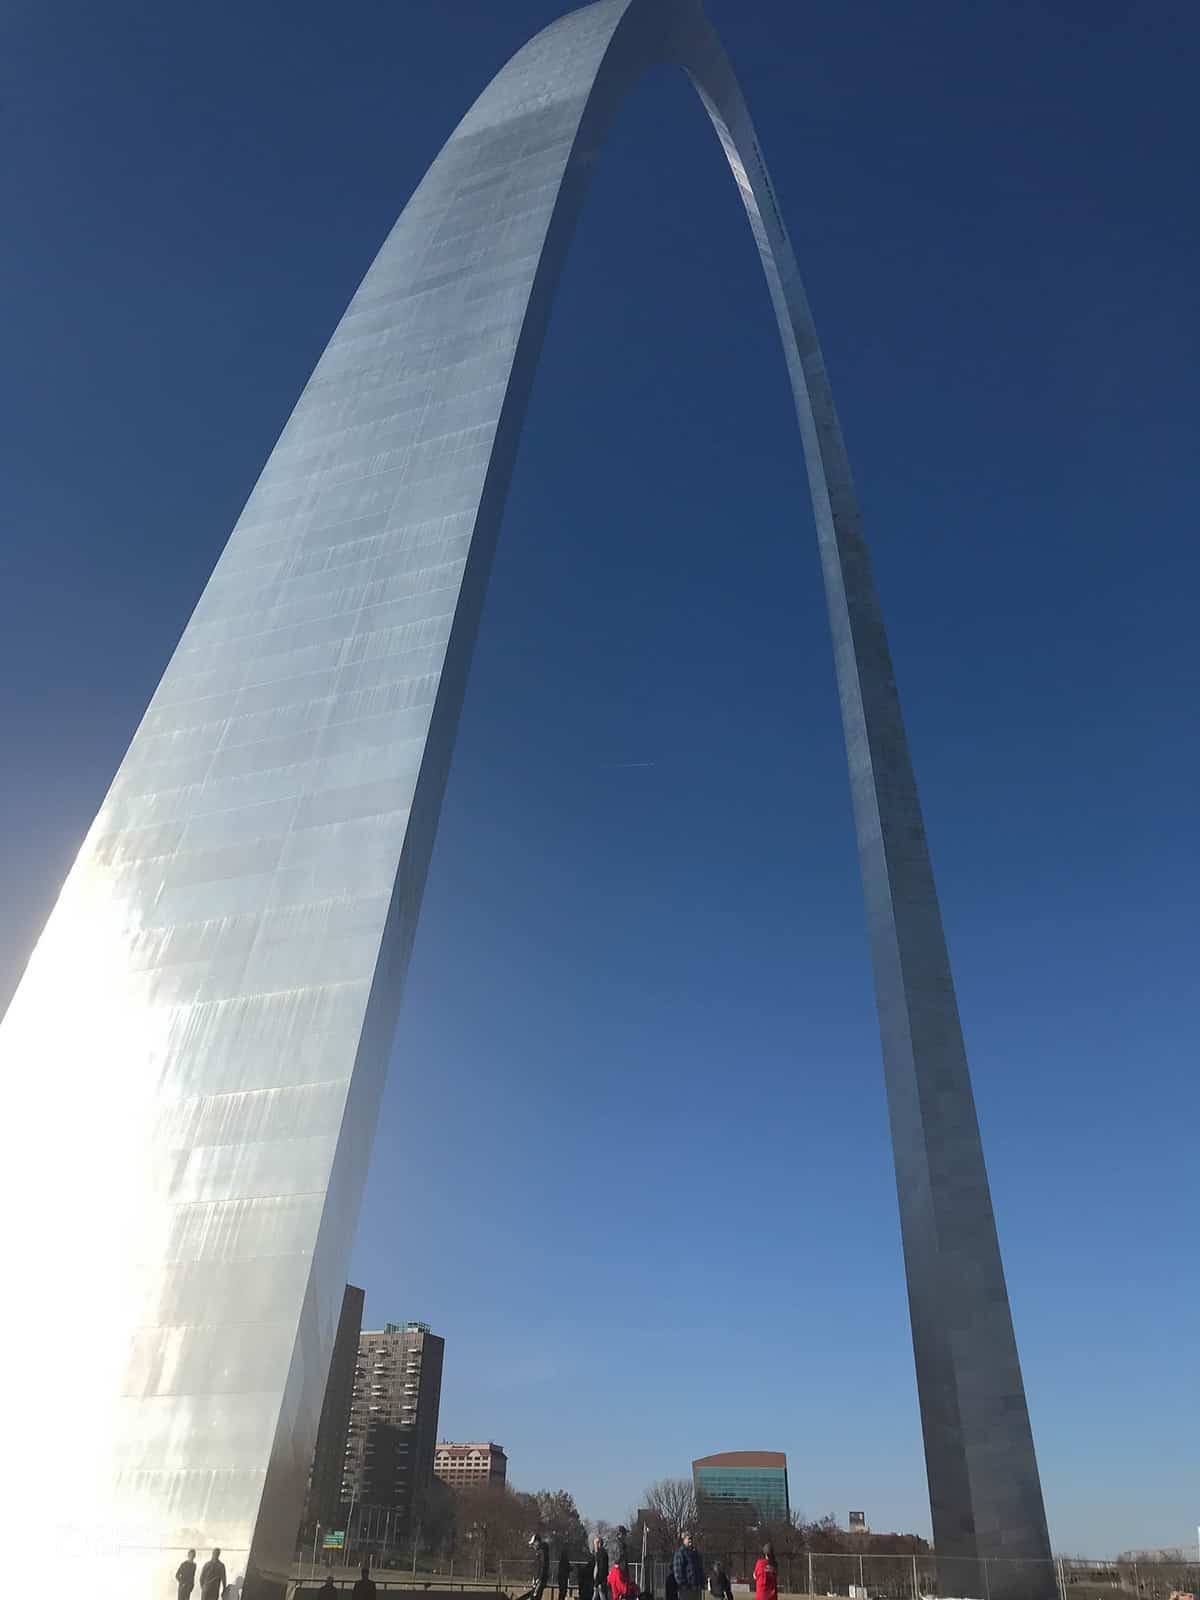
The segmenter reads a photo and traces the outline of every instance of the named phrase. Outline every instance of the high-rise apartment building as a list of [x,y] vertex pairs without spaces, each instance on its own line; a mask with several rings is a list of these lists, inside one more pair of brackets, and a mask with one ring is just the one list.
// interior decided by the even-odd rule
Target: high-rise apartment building
[[452,1488],[462,1488],[482,1486],[502,1486],[506,1483],[507,1469],[507,1457],[502,1447],[492,1442],[455,1443],[443,1441],[438,1443],[434,1460],[434,1474]]
[[346,1450],[358,1355],[365,1291],[352,1285],[346,1285],[320,1418],[304,1519],[306,1529],[319,1522],[325,1529],[339,1524]]
[[420,1508],[425,1492],[432,1481],[445,1341],[422,1322],[387,1323],[383,1330],[363,1332],[359,1338],[342,1483],[342,1501],[397,1512],[405,1519]]
[[698,1499],[752,1507],[759,1516],[768,1521],[785,1521],[789,1514],[787,1459],[785,1453],[770,1451],[737,1451],[711,1455],[693,1461],[693,1480]]

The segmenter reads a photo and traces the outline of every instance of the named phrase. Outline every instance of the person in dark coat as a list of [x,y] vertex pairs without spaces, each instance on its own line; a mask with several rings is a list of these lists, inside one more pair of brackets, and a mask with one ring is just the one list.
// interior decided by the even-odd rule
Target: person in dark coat
[[592,1583],[593,1600],[609,1600],[607,1585],[608,1574],[610,1567],[608,1552],[601,1538],[597,1535],[593,1540],[590,1566]]
[[532,1585],[520,1598],[520,1600],[541,1600],[549,1578],[549,1545],[539,1532],[535,1532],[530,1536],[529,1545],[533,1553],[534,1568]]
[[228,1586],[226,1569],[220,1558],[222,1551],[218,1548],[213,1550],[211,1558],[201,1570],[199,1579],[200,1585],[201,1600],[220,1600]]
[[579,1563],[577,1577],[578,1600],[593,1600],[593,1564],[589,1558]]
[[713,1600],[734,1600],[730,1579],[721,1562],[716,1560],[709,1575],[708,1588]]
[[557,1584],[559,1600],[567,1600],[570,1585],[571,1571],[571,1563],[568,1548],[564,1545],[560,1553],[557,1568]]
[[702,1555],[696,1547],[690,1532],[682,1534],[682,1541],[674,1556],[672,1566],[679,1593],[679,1600],[701,1600],[706,1580],[705,1568]]
[[195,1549],[189,1549],[185,1561],[181,1563],[175,1575],[175,1580],[177,1584],[177,1600],[189,1600],[195,1585],[196,1575]]
[[321,1588],[318,1592],[318,1600],[337,1600],[338,1594],[338,1590],[333,1578],[332,1574],[328,1574]]
[[370,1569],[368,1564],[364,1564],[361,1569],[361,1577],[355,1582],[352,1593],[353,1600],[376,1600],[377,1594],[377,1586],[370,1576]]
[[623,1575],[628,1577],[628,1531],[625,1525],[618,1525],[615,1535],[614,1544],[613,1564],[621,1569]]

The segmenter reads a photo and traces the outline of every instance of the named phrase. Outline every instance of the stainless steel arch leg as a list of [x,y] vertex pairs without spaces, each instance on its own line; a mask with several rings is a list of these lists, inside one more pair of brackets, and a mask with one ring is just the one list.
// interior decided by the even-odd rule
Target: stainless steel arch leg
[[[256,484],[87,837],[0,1031],[7,1126],[53,1133],[57,1182],[49,1189],[42,1150],[31,1141],[4,1171],[8,1216],[23,1219],[8,1262],[39,1315],[6,1372],[13,1436],[32,1441],[26,1481],[57,1482],[60,1425],[79,1441],[72,1496],[40,1496],[25,1547],[57,1551],[56,1580],[114,1600],[161,1596],[186,1546],[223,1546],[231,1576],[248,1571],[247,1600],[282,1590],[290,1560],[399,997],[507,483],[557,275],[608,122],[629,83],[653,62],[674,59],[694,78],[724,145],[762,255],[793,384],[824,566],[875,967],[935,1533],[941,1560],[1050,1557],[1037,1472],[963,1046],[908,750],[846,457],[814,328],[760,150],[728,62],[698,6],[681,0],[602,0],[548,27],[515,56],[467,113],[407,205],[342,319]],[[27,1370],[62,1360],[72,1373],[58,1425],[40,1386],[28,1430],[20,1423]],[[88,1306],[87,1339],[75,1337],[79,1305]]]

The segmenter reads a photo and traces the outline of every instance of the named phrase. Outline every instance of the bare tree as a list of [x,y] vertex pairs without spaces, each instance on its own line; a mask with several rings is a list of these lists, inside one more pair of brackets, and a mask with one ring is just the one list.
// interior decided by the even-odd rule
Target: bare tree
[[653,1538],[656,1524],[660,1533],[669,1535],[672,1547],[681,1532],[694,1530],[697,1520],[697,1503],[692,1480],[685,1478],[665,1478],[653,1484],[644,1491],[643,1504],[657,1522],[650,1524]]

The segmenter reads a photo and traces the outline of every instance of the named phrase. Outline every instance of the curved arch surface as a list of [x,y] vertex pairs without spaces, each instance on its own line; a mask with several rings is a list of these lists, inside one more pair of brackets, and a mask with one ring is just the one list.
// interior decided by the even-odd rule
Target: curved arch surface
[[[718,39],[693,0],[599,0],[536,35],[496,77],[455,130],[400,216],[330,341],[249,498],[76,861],[0,1032],[9,1116],[54,1131],[74,1174],[73,1198],[56,1209],[21,1266],[47,1322],[92,1292],[102,1303],[102,1336],[82,1378],[95,1448],[70,1508],[55,1502],[41,1540],[80,1552],[93,1593],[156,1596],[186,1547],[221,1544],[253,1593],[276,1594],[289,1567],[395,1018],[500,516],[556,280],[607,124],[629,84],[651,64],[673,61],[690,75],[718,132],[762,258],[795,396],[827,591],[876,983],[936,1547],[941,1563],[992,1557],[990,1591],[1035,1594],[1053,1589],[1042,1499],[949,965],[897,693],[840,429],[797,267],[744,101]],[[35,1163],[17,1164],[14,1204],[45,1191]]]

